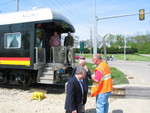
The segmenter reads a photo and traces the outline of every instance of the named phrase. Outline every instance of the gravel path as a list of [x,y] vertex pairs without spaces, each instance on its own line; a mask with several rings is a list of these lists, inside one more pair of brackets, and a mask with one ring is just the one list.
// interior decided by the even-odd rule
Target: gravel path
[[[54,93],[44,94],[48,97],[41,101],[37,100],[31,100],[31,97],[33,92],[30,90],[24,91],[26,90],[14,89],[0,88],[0,113],[65,113],[64,106],[65,99],[66,95],[65,93],[61,93],[57,94]],[[85,107],[86,109],[86,113],[95,113],[95,98],[88,97],[87,103]]]

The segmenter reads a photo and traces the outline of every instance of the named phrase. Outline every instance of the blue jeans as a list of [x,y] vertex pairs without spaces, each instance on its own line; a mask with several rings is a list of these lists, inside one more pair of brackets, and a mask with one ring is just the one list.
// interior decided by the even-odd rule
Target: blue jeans
[[108,99],[111,94],[111,92],[106,92],[108,93],[102,93],[97,95],[96,98],[96,112],[99,113],[108,113],[109,103],[108,104]]

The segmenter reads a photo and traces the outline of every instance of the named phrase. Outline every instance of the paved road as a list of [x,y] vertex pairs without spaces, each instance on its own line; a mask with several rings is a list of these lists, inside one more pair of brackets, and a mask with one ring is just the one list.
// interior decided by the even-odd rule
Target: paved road
[[[148,99],[142,99],[145,97],[149,98],[149,96],[146,96],[150,94],[146,92],[149,91],[149,87],[148,90],[144,90],[144,86],[148,87],[149,85],[150,87],[150,60],[149,62],[141,61],[108,61],[109,65],[117,68],[123,72],[126,73],[128,78],[132,78],[133,79],[128,79],[133,89],[133,87],[136,83],[137,85],[132,91],[132,93],[130,89],[131,96],[127,95],[131,98],[120,99],[116,99],[114,102],[110,103],[110,107],[109,112],[112,113],[150,113],[150,107],[147,106],[150,105],[150,100]],[[140,94],[143,95],[145,95],[144,97],[142,96],[138,96],[140,97],[136,96]],[[141,87],[141,90],[137,89]],[[134,94],[136,95],[133,95]]]
[[[108,63],[111,67],[115,67],[117,68],[126,74],[129,79],[130,83],[133,84],[150,84],[150,61],[129,61],[117,60],[115,61],[109,61]],[[87,59],[87,62],[93,62],[89,59]]]
[[109,61],[109,65],[117,68],[126,74],[132,84],[150,84],[150,61]]

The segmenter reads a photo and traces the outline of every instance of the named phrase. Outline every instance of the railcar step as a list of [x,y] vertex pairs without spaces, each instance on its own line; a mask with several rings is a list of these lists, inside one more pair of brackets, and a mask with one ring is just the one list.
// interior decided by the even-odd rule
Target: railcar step
[[48,77],[40,77],[40,80],[53,80],[55,78],[52,76]]
[[55,82],[51,80],[50,81],[46,80],[42,80],[39,82],[37,83],[46,84],[54,84]]

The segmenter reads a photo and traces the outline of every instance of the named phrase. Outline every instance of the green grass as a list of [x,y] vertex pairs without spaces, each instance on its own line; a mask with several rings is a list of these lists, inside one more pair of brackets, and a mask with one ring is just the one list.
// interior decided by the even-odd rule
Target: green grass
[[122,72],[116,68],[114,67],[110,67],[111,73],[113,79],[113,83],[114,85],[123,84],[128,84],[129,83],[123,72]]
[[[126,60],[133,61],[150,61],[150,57],[143,56],[138,54],[126,54]],[[124,60],[124,54],[107,54],[108,58],[110,55],[113,55],[116,60]],[[92,54],[83,54],[83,56],[87,59],[92,59]],[[103,59],[104,58],[104,54],[102,54]]]
[[[114,67],[110,67],[111,73],[113,79],[113,83],[114,85],[123,84],[128,84],[129,83],[127,79],[124,75],[124,73]],[[86,64],[91,71],[93,74],[93,72],[95,68],[93,64],[91,63],[86,63]],[[92,80],[89,80],[89,85],[92,85]]]
[[[150,61],[150,57],[143,56],[138,54],[126,54],[126,60],[133,61]],[[114,55],[115,59],[120,60],[124,60],[124,54],[114,54],[113,57]],[[110,55],[109,54],[109,56],[110,56]]]
[[[113,83],[114,85],[123,84],[128,84],[129,83],[127,79],[124,75],[124,73],[119,70],[118,69],[114,67],[110,67],[111,73],[113,79]],[[94,72],[95,66],[93,63],[86,63],[86,64],[92,73]],[[65,84],[68,80],[69,79],[64,79],[60,81],[59,80],[58,84]],[[93,81],[91,80],[89,80],[89,85],[92,85]]]
[[95,69],[95,65],[92,63],[86,63],[87,67],[89,68],[92,73],[93,73],[94,69]]

